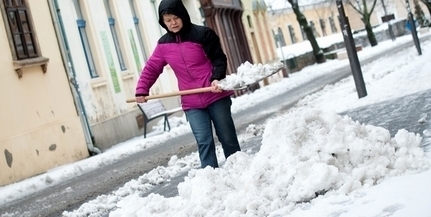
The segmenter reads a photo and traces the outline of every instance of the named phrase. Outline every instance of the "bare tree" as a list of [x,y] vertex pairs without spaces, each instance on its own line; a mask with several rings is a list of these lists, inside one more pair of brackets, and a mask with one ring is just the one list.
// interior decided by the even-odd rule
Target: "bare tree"
[[333,0],[324,0],[320,2],[316,2],[316,3],[312,5],[314,10],[315,11],[318,18],[319,18],[319,22],[323,37],[327,35],[327,31],[326,27],[327,27],[326,21],[325,19],[330,16],[329,15],[334,13],[333,9],[336,9],[332,6],[335,5],[335,1]]
[[323,51],[318,44],[312,29],[308,23],[307,19],[301,11],[298,4],[297,0],[287,0],[291,5],[293,11],[300,26],[304,31],[311,45],[313,50],[313,54],[315,58],[317,63],[321,63],[326,62]]
[[415,14],[416,20],[417,20],[420,27],[424,27],[424,26],[428,25],[428,21],[427,21],[424,13],[421,8],[419,4],[419,0],[413,0]]
[[424,4],[425,4],[430,14],[431,17],[431,0],[419,0]]
[[365,29],[367,33],[367,37],[371,46],[376,46],[378,43],[375,37],[370,20],[375,7],[377,2],[377,0],[345,0],[350,6],[361,15],[361,19],[365,25]]

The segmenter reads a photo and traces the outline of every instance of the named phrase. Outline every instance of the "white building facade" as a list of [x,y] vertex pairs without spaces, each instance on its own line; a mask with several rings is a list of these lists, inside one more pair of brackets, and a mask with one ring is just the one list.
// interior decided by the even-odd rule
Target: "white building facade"
[[[141,71],[156,45],[157,41],[165,31],[158,23],[158,5],[161,1],[115,0],[93,0],[89,1],[79,0],[51,0],[55,17],[62,41],[62,48],[66,54],[66,60],[69,66],[68,70],[72,80],[76,81],[76,89],[82,101],[85,118],[88,122],[88,127],[96,147],[104,150],[118,143],[134,137],[143,135],[141,114],[134,103],[126,103],[126,99],[134,98],[135,87]],[[151,94],[157,94],[177,91],[177,81],[171,69],[167,66],[161,76],[151,90]],[[194,0],[183,1],[188,9],[193,22],[202,24],[202,18],[199,11],[199,2]],[[177,97],[162,100],[167,108],[181,106]]]

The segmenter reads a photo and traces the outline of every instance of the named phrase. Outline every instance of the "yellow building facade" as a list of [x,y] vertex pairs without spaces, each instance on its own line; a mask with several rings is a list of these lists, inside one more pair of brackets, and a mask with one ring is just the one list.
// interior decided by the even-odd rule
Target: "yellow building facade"
[[[276,45],[272,31],[268,24],[267,11],[267,7],[264,0],[254,0],[250,1],[242,1],[243,13],[242,18],[242,22],[245,28],[245,32],[252,57],[253,63],[258,64],[256,63],[268,64],[276,62],[281,61],[278,57],[275,50]],[[287,76],[287,71],[283,71],[276,75],[264,80],[261,84],[266,85],[283,77]]]
[[[340,33],[339,12],[335,1],[325,1],[320,3],[309,5],[300,5],[301,12],[304,14],[310,26],[314,31],[316,37],[321,37],[333,34]],[[287,8],[281,9],[277,9],[271,10],[270,4],[269,6],[270,10],[268,10],[268,24],[272,30],[282,36],[283,46],[284,46],[307,40],[296,19],[296,16],[290,7],[290,3],[286,3]],[[407,10],[405,5],[405,1],[387,0],[382,1],[378,0],[370,19],[372,26],[376,26],[384,23],[381,17],[385,16],[385,10],[387,15],[393,15],[394,20],[398,20],[407,19]],[[344,10],[349,22],[352,31],[363,30],[365,27],[362,21],[362,17],[351,5],[347,4],[343,1]],[[423,11],[427,11],[426,7],[420,3],[420,5]],[[411,8],[413,8],[413,1],[410,1]]]
[[0,73],[2,77],[0,81],[0,130],[0,187],[44,172],[54,167],[83,159],[89,156],[82,124],[77,112],[74,99],[58,44],[47,1],[22,1],[23,5],[16,5],[10,1],[1,1],[0,32],[0,46],[2,50],[0,54]]

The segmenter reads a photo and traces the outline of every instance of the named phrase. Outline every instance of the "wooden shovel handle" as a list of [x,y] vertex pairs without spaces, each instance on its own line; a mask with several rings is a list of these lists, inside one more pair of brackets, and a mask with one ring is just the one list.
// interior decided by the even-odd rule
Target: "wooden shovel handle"
[[[205,87],[203,88],[199,88],[187,90],[171,92],[170,93],[166,93],[154,95],[150,95],[145,97],[146,100],[164,98],[171,97],[175,96],[192,94],[199,93],[208,92],[212,91],[213,88],[211,87]],[[127,99],[126,101],[127,103],[131,103],[136,102],[136,99]]]

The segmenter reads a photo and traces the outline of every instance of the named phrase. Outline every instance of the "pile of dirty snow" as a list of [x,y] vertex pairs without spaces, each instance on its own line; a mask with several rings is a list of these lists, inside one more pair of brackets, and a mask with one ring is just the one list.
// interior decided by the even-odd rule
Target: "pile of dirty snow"
[[167,198],[157,194],[141,197],[137,194],[131,195],[117,203],[117,209],[110,213],[110,217],[123,216],[158,216],[162,217],[175,216],[286,216],[306,202],[311,201],[319,195],[345,195],[362,188],[377,185],[389,177],[418,173],[429,169],[430,161],[421,148],[421,136],[402,130],[393,137],[384,128],[361,124],[346,116],[342,117],[333,112],[325,112],[318,110],[308,109],[298,112],[293,112],[269,121],[265,127],[261,149],[255,156],[242,152],[238,152],[228,158],[222,168],[213,169],[209,167],[197,170],[191,170],[183,182],[178,185],[178,196]]

